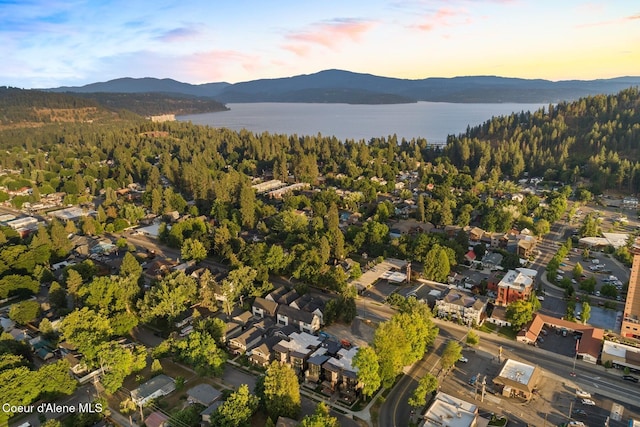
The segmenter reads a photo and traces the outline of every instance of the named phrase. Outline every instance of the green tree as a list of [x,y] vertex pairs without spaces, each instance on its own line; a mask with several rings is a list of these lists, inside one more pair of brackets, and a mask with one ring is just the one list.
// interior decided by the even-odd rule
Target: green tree
[[582,305],[582,312],[581,317],[583,325],[584,324],[588,323],[589,320],[591,315],[591,308],[589,303],[587,302],[583,302]]
[[320,402],[316,407],[316,409],[313,415],[308,415],[303,418],[299,425],[301,427],[339,427],[340,425],[337,418],[330,415],[329,407],[323,402]]
[[518,329],[520,328],[532,320],[533,316],[533,308],[531,302],[522,300],[521,300],[510,303],[507,307],[505,315],[507,320],[509,321],[514,329]]
[[33,300],[27,300],[29,301],[24,301],[11,305],[9,311],[9,315],[10,319],[21,325],[25,325],[32,322],[36,320],[40,314],[40,305],[37,301]]
[[441,367],[445,370],[447,370],[454,366],[457,361],[463,356],[461,352],[462,348],[458,342],[450,340],[446,345],[440,360]]
[[220,375],[226,360],[225,352],[217,346],[215,339],[207,331],[195,331],[188,335],[186,339],[175,342],[173,348],[177,354],[179,360],[195,368],[197,372],[201,375],[211,374],[216,375]]
[[300,403],[301,405],[298,379],[293,369],[274,360],[268,367],[264,379],[264,405],[271,418],[276,419],[280,416],[292,418],[297,418],[300,411]]
[[467,333],[466,343],[471,346],[475,346],[479,344],[480,339],[477,333],[471,330]]
[[108,393],[112,394],[118,390],[122,385],[126,376],[143,369],[146,365],[146,361],[147,353],[145,347],[137,345],[130,347],[124,347],[117,342],[112,341],[101,344],[99,348],[98,363],[104,370],[101,382]]
[[423,263],[424,267],[423,273],[426,279],[445,283],[450,272],[451,266],[449,258],[446,249],[436,243],[429,251],[426,256]]
[[426,405],[427,395],[437,390],[438,386],[438,379],[433,375],[427,372],[424,377],[419,380],[418,385],[411,396],[408,401],[409,405],[415,408],[419,408]]
[[186,309],[189,304],[193,303],[197,294],[197,286],[195,280],[181,271],[172,273],[165,277],[156,285],[149,290],[138,304],[140,311],[140,316],[143,321],[149,321],[159,317],[164,317],[172,321]]
[[364,396],[369,397],[379,389],[381,384],[381,380],[379,372],[380,368],[377,354],[373,348],[368,346],[364,346],[359,348],[355,356],[354,356],[352,364],[358,370],[357,375],[358,380],[362,387],[362,392]]
[[583,274],[583,269],[582,265],[578,262],[577,262],[573,269],[573,276],[576,280],[580,280],[581,275]]
[[55,308],[62,308],[66,307],[66,293],[62,287],[59,283],[54,281],[49,288],[48,299],[50,304]]
[[151,366],[151,373],[155,375],[160,374],[163,372],[163,368],[160,361],[157,359],[153,359]]
[[100,351],[100,344],[106,341],[111,335],[113,331],[106,316],[84,307],[85,308],[75,310],[67,315],[61,322],[59,328],[63,339],[76,346],[81,353],[83,353],[89,362],[95,361]]
[[244,183],[246,184],[241,185],[239,197],[240,210],[240,214],[242,219],[242,225],[248,229],[252,229],[255,224],[255,217],[256,199],[254,190],[249,183]]
[[243,427],[251,425],[251,418],[253,414],[257,409],[259,404],[259,399],[250,392],[247,384],[242,384],[239,388],[230,395],[218,409],[212,418],[212,425],[223,427]]
[[74,296],[74,299],[77,299],[79,291],[83,283],[83,279],[81,275],[77,270],[73,269],[67,269],[67,276],[65,282],[68,294]]
[[207,256],[207,250],[203,243],[196,239],[189,238],[184,240],[182,244],[181,251],[181,258],[184,260],[194,260],[197,262],[204,260]]
[[120,276],[130,278],[133,282],[137,283],[140,279],[143,271],[142,267],[136,258],[130,252],[126,252],[122,260],[119,274]]

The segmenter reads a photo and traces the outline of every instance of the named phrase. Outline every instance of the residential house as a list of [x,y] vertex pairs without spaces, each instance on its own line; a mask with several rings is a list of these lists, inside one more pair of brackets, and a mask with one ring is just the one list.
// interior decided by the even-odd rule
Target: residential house
[[254,364],[262,367],[266,367],[270,364],[273,359],[273,350],[274,346],[283,340],[282,336],[273,335],[275,336],[268,337],[264,339],[255,347],[248,352],[249,357],[249,361]]
[[497,252],[490,252],[483,257],[482,262],[483,267],[488,269],[492,269],[499,268],[503,260],[503,255]]
[[287,305],[279,305],[277,313],[277,323],[280,325],[292,325],[297,327],[302,332],[307,332],[311,334],[316,332],[320,329],[321,325],[320,317],[316,314],[301,310],[296,309]]
[[175,383],[173,379],[163,374],[161,374],[140,385],[139,387],[131,391],[131,398],[136,405],[141,406],[156,398],[170,394],[171,392],[175,390]]
[[517,254],[520,258],[527,259],[532,256],[536,248],[537,242],[536,238],[533,236],[522,236],[517,242]]
[[289,292],[285,287],[280,287],[275,289],[266,296],[265,299],[275,302],[278,302],[282,296]]
[[324,301],[316,297],[314,297],[310,294],[306,294],[289,304],[293,308],[315,314],[320,318],[320,323],[324,325],[324,320],[323,313],[325,305]]
[[208,406],[219,399],[223,395],[220,391],[208,384],[202,383],[191,388],[187,391],[188,403],[198,403],[203,405]]
[[242,331],[242,325],[238,323],[233,321],[228,321],[230,322],[226,322],[225,326],[224,337],[224,342],[228,344],[230,340],[234,337],[238,336]]
[[478,227],[473,227],[473,228],[469,230],[469,240],[472,242],[480,242],[485,232],[484,230]]
[[278,304],[281,304],[288,305],[296,300],[301,297],[300,296],[295,289],[290,290],[290,291],[283,295],[277,300]]
[[264,318],[265,316],[275,318],[278,306],[278,303],[261,297],[257,297],[254,301],[252,307],[252,312],[255,317]]
[[247,310],[242,310],[240,307],[232,312],[231,317],[234,322],[238,323],[244,327],[248,324],[252,317],[252,313]]
[[144,425],[147,427],[169,427],[169,417],[163,413],[157,411],[150,413],[144,421]]
[[357,346],[352,348],[339,350],[337,356],[329,358],[322,366],[324,376],[326,381],[325,385],[330,386],[331,390],[340,392],[340,397],[344,400],[351,402],[355,400],[357,389],[360,387],[357,375],[358,370],[352,364],[354,358],[358,350]]
[[450,317],[458,319],[467,325],[480,325],[483,321],[487,304],[484,300],[477,296],[471,295],[453,288],[450,288],[446,290],[441,299],[437,300],[435,304],[435,310],[439,317]]
[[254,347],[262,338],[262,331],[255,327],[251,327],[239,335],[230,339],[228,345],[231,351],[235,354],[243,354]]
[[297,374],[301,374],[307,369],[307,361],[317,349],[321,347],[322,339],[313,335],[303,332],[295,332],[289,336],[288,340],[282,340],[273,347],[273,359],[281,363],[286,364],[293,368]]

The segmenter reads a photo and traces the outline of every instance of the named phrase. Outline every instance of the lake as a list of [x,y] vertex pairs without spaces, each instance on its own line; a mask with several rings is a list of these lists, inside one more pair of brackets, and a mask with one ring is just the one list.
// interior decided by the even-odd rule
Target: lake
[[444,144],[448,135],[466,132],[467,126],[479,125],[494,116],[508,115],[513,112],[534,111],[549,104],[468,104],[425,102],[408,104],[372,105],[283,103],[228,103],[229,111],[181,116],[176,119],[180,121],[189,121],[194,124],[229,128],[235,130],[246,129],[255,133],[265,132],[280,134],[312,135],[335,136],[339,139],[369,140],[374,137],[387,137],[396,133],[398,139],[426,138],[428,142],[435,144]]

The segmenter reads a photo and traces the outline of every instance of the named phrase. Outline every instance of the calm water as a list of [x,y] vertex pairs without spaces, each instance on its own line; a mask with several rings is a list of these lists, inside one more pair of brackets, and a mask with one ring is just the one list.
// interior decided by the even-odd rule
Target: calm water
[[280,103],[251,103],[227,104],[231,111],[182,116],[176,118],[181,121],[190,121],[195,124],[229,128],[235,130],[245,129],[258,133],[264,132],[284,134],[336,136],[340,140],[351,139],[367,141],[373,137],[387,137],[396,133],[398,139],[426,138],[429,143],[445,143],[447,135],[463,133],[468,125],[473,126],[478,125],[494,116],[506,115],[516,112],[537,110],[547,104],[465,104],[420,102],[412,104],[372,105],[322,104]]

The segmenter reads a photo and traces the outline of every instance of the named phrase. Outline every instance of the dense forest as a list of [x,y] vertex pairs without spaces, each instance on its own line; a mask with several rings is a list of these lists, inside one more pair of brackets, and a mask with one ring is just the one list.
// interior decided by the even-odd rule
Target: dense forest
[[129,119],[136,115],[145,116],[169,114],[181,115],[228,110],[224,105],[212,99],[178,94],[142,93],[57,93],[34,90],[26,90],[4,87],[0,87],[0,126],[7,127],[15,127],[39,125],[44,123],[61,122],[87,122]]
[[515,114],[504,117],[495,117],[479,126],[467,129],[465,133],[458,136],[450,136],[444,154],[458,167],[468,166],[477,180],[487,179],[492,176],[519,178],[525,173],[542,176],[549,180],[556,180],[568,183],[576,183],[582,178],[589,179],[592,191],[597,194],[609,188],[627,193],[637,193],[640,189],[640,102],[638,88],[634,87],[611,96],[602,95],[584,98],[574,102],[551,105],[545,110]]
[[210,98],[190,96],[181,94],[145,93],[105,93],[97,92],[95,93],[72,93],[76,96],[94,100],[100,105],[113,110],[127,110],[142,116],[162,115],[167,114],[184,115],[223,111],[229,110],[226,106]]

